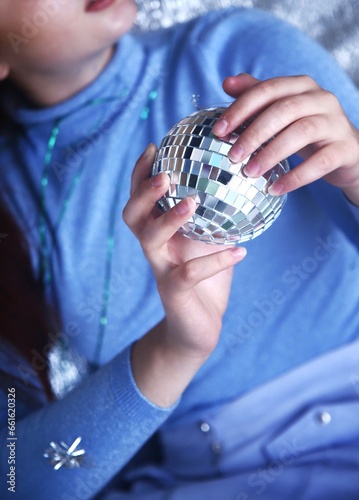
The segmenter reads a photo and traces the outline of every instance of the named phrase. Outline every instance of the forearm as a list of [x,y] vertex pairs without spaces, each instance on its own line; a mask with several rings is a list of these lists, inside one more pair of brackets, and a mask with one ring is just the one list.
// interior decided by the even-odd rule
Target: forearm
[[134,345],[132,353],[132,369],[137,386],[148,400],[164,409],[172,406],[179,398],[191,380],[217,345],[221,329],[223,315],[227,306],[234,265],[241,261],[246,255],[245,249],[240,247],[227,247],[222,248],[187,239],[177,231],[195,214],[197,206],[194,200],[190,197],[183,199],[170,210],[162,214],[158,209],[157,203],[169,189],[170,177],[164,173],[149,178],[156,151],[154,145],[150,145],[137,162],[132,177],[131,196],[123,211],[124,221],[139,240],[145,255],[152,268],[163,307],[165,311],[165,319]]
[[[16,492],[20,498],[42,500],[67,494],[69,498],[92,498],[122,468],[171,413],[156,407],[145,399],[134,385],[130,369],[129,353],[126,351],[102,368],[64,398],[16,422]],[[83,437],[79,448],[84,448],[86,453],[80,468],[71,470],[63,467],[56,471],[42,455],[53,440],[58,443],[64,441],[69,447],[77,437]],[[0,466],[4,478],[9,470],[7,448],[3,446]],[[0,498],[7,498],[7,485],[2,481],[0,488]],[[7,428],[1,432],[1,443],[7,443]]]
[[132,352],[132,368],[135,380],[137,385],[146,398],[156,405],[163,408],[170,407],[180,398],[184,390],[208,357],[204,354],[198,355],[192,353],[188,350],[180,349],[179,346],[167,341],[164,332],[168,326],[165,319],[134,345]]

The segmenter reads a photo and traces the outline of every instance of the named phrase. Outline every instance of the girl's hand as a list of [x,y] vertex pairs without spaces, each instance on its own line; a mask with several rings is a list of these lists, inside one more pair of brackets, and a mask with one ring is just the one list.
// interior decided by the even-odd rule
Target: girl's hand
[[[138,161],[133,172],[131,194],[123,213],[124,220],[138,239],[146,256],[152,267],[166,315],[164,321],[135,345],[133,361],[134,376],[139,386],[153,401],[158,400],[162,403],[173,402],[181,393],[186,385],[216,346],[221,331],[222,317],[226,309],[231,285],[233,265],[243,259],[246,253],[244,248],[214,246],[190,240],[177,232],[196,210],[196,202],[190,198],[183,199],[176,207],[163,214],[157,206],[157,201],[167,192],[169,185],[169,178],[165,173],[150,179],[150,170],[153,163],[156,150],[155,145],[151,145]],[[178,384],[178,390],[172,391]],[[158,384],[163,388],[160,392]],[[154,376],[154,370],[158,376]]]
[[223,88],[230,95],[236,98],[215,125],[213,131],[218,137],[223,137],[235,130],[242,123],[257,113],[258,116],[236,141],[229,154],[232,161],[238,162],[246,157],[271,138],[277,136],[257,154],[245,167],[245,173],[251,177],[258,177],[271,168],[279,161],[295,153],[299,153],[304,159],[303,163],[274,183],[270,189],[271,194],[279,195],[292,191],[321,178],[342,189],[353,202],[359,205],[359,131],[353,127],[334,95],[320,87],[308,76],[298,76],[274,78],[262,82],[245,73],[235,77],[229,77],[224,81]]

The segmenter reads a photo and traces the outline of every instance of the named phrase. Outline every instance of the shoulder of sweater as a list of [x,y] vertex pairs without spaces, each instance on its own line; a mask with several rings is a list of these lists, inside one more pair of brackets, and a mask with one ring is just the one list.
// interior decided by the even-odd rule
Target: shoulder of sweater
[[266,32],[272,28],[275,32],[281,29],[290,32],[296,29],[284,21],[263,10],[255,8],[235,7],[230,8],[214,10],[186,22],[176,24],[168,28],[158,30],[140,34],[138,36],[144,45],[149,47],[160,46],[171,40],[178,43],[181,42],[186,45],[202,43],[209,39],[216,38],[220,36],[223,41],[231,32],[235,34],[245,29],[247,30],[256,29],[258,35],[261,29]]
[[[231,61],[239,59],[250,66],[254,60],[265,61],[275,59],[286,66],[293,64],[288,61],[293,55],[293,59],[302,58],[301,53],[308,54],[312,57],[313,43],[320,50],[319,44],[312,40],[301,30],[268,12],[258,8],[233,7],[216,10],[184,23],[179,23],[169,28],[140,35],[141,43],[152,52],[157,48],[171,54],[171,62],[185,59],[190,60],[197,59],[197,66],[203,61],[203,71],[207,65],[216,65],[215,60],[221,66]],[[282,55],[287,52],[288,58]]]

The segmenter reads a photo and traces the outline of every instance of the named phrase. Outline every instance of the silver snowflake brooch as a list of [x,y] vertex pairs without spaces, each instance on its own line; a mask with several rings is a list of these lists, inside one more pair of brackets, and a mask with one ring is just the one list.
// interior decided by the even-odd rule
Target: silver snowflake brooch
[[61,441],[60,444],[53,442],[50,443],[50,448],[47,449],[44,454],[44,457],[47,458],[50,464],[54,466],[54,470],[58,470],[62,467],[73,468],[78,468],[81,466],[81,462],[85,454],[85,449],[77,449],[82,439],[81,437],[78,437],[69,447],[65,442]]

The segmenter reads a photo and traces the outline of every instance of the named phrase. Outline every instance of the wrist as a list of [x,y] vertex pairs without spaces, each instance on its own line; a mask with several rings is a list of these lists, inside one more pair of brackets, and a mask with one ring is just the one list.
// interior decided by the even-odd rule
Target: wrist
[[171,318],[166,316],[161,324],[161,342],[163,350],[169,357],[176,357],[180,360],[191,360],[195,363],[204,363],[216,347],[221,332],[222,322],[214,319],[209,326],[201,317],[189,317],[184,321],[179,318]]
[[139,389],[145,397],[154,404],[163,408],[167,408],[173,406],[179,398],[199,369],[206,360],[208,356],[196,354],[190,351],[169,340],[169,336],[166,332],[167,328],[166,321],[164,320],[133,345],[131,360],[133,375]]

